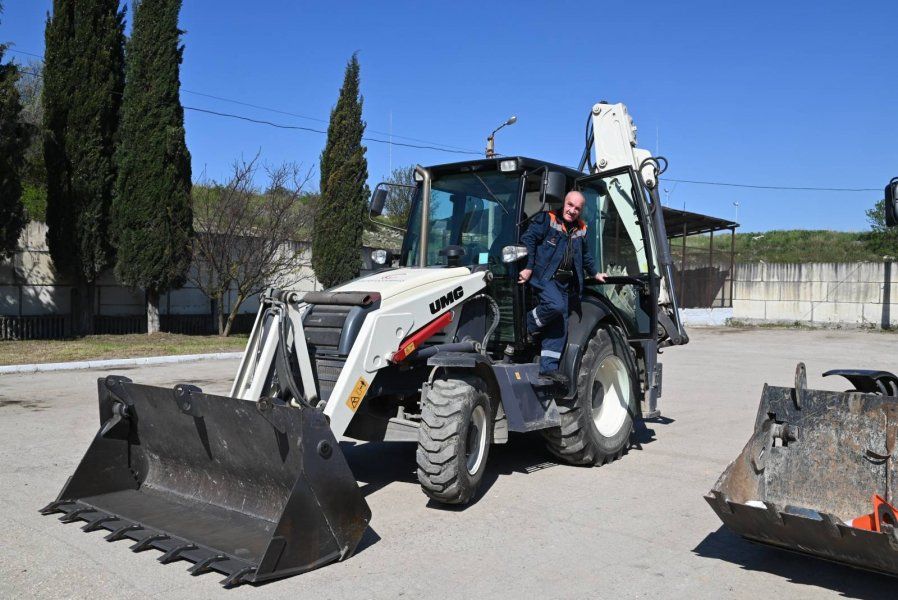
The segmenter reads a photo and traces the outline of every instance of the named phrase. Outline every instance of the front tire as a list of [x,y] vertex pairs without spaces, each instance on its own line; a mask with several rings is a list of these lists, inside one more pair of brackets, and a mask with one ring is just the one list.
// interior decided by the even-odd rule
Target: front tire
[[418,479],[425,494],[432,499],[445,504],[465,504],[474,497],[484,474],[493,432],[493,412],[485,384],[478,378],[469,375],[443,372],[440,377],[434,380],[423,401],[421,422],[418,434],[418,446],[416,454]]
[[554,455],[568,463],[576,465],[600,465],[617,459],[625,452],[629,445],[638,404],[635,356],[618,327],[599,328],[588,342],[577,376],[577,393],[573,400],[558,400],[557,404],[561,419],[561,426],[544,432],[548,448]]

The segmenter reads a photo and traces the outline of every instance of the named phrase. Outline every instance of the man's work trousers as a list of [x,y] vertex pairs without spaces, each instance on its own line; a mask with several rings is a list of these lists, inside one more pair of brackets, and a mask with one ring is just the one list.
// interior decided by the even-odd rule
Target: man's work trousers
[[538,331],[542,333],[540,360],[540,373],[546,373],[558,370],[561,356],[566,343],[567,333],[567,323],[570,310],[569,284],[560,282],[554,279],[546,281],[532,281],[531,285],[539,293],[539,303],[535,308],[527,313],[527,323],[528,331],[532,334]]

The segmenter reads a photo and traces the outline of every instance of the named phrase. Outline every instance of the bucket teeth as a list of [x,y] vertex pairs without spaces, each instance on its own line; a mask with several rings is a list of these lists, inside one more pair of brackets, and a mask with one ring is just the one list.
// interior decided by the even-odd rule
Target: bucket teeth
[[113,531],[104,538],[105,540],[110,542],[120,540],[124,538],[128,532],[143,529],[143,526],[136,524],[129,524],[118,528]]
[[195,544],[187,543],[175,547],[169,550],[159,557],[158,561],[163,564],[167,564],[175,561],[181,558],[181,554],[187,551],[194,550],[198,548]]
[[58,500],[50,503],[38,511],[43,515],[49,515],[58,512],[62,512],[61,506],[69,504],[74,504],[76,501],[66,500]]
[[151,548],[154,543],[158,541],[162,541],[170,539],[170,536],[163,534],[152,534],[142,539],[129,548],[134,552],[140,552]]
[[80,519],[82,514],[87,513],[99,512],[94,509],[87,507],[82,507],[71,511],[59,518],[60,522],[67,523],[71,523],[76,521]]
[[91,532],[101,528],[103,524],[108,522],[115,521],[119,520],[119,518],[114,516],[108,515],[104,515],[93,519],[86,524],[82,527],[82,531],[87,532]]
[[217,554],[208,557],[198,562],[188,569],[188,571],[191,575],[196,576],[204,573],[209,570],[211,565],[216,562],[220,562],[228,559],[227,555]]
[[221,583],[227,590],[243,583],[243,578],[256,570],[256,566],[248,566],[228,576],[228,577],[221,581]]

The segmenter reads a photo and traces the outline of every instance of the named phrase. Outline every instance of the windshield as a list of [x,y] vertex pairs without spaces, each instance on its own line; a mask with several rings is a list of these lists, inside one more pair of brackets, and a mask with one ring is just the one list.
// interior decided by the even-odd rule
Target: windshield
[[426,265],[419,265],[419,250],[421,235],[421,197],[416,196],[403,249],[403,265],[408,266],[431,266],[444,265],[447,260],[438,253],[447,246],[456,245],[465,247],[465,254],[461,261],[461,265],[501,264],[501,250],[504,245],[514,244],[516,204],[520,189],[520,174],[493,171],[458,173],[433,177],[431,185]]

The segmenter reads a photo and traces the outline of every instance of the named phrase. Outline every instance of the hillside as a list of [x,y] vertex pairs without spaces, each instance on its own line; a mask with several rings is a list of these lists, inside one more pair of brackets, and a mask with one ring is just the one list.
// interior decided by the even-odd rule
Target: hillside
[[[823,230],[774,230],[765,232],[737,233],[735,241],[735,262],[756,262],[781,263],[882,261],[882,254],[874,251],[868,243],[870,232],[846,232]],[[690,263],[702,257],[707,250],[710,242],[710,236],[695,236],[687,239],[687,255]],[[714,235],[714,252],[720,260],[725,256],[728,261],[732,238],[728,233]],[[675,261],[680,260],[682,239],[674,239],[670,245]]]

